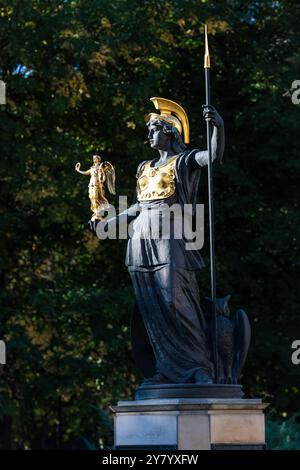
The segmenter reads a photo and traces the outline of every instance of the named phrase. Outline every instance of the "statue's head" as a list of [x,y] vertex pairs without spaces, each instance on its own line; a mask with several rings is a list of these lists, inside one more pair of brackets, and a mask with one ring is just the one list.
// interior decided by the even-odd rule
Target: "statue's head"
[[148,130],[148,136],[150,147],[159,150],[167,151],[168,150],[172,150],[176,153],[182,152],[186,147],[184,143],[181,135],[176,127],[159,119],[151,119],[147,122]]
[[151,100],[159,111],[160,109],[160,114],[156,113],[150,113],[147,117],[147,125],[149,130],[148,137],[151,147],[160,150],[172,150],[176,153],[182,152],[185,148],[185,143],[189,143],[189,125],[187,116],[183,108],[173,101],[162,98],[151,98]]
[[101,161],[101,157],[98,155],[93,155],[93,163],[95,164],[99,164]]

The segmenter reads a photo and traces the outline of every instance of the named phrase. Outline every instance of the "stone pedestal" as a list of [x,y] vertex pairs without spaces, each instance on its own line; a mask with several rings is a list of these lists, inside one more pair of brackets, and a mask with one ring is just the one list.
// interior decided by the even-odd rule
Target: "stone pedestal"
[[247,399],[187,398],[175,399],[169,398],[167,399],[156,399],[125,401],[120,401],[117,406],[111,407],[114,413],[115,425],[115,449],[166,449],[189,450],[231,449],[265,449],[265,425],[264,410],[268,405],[262,403],[261,399]]

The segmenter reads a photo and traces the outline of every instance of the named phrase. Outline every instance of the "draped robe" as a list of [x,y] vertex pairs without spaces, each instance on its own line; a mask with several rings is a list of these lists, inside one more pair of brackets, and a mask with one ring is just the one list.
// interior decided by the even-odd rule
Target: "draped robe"
[[[200,304],[200,297],[195,272],[205,266],[198,249],[186,250],[186,237],[177,239],[172,230],[169,238],[161,237],[161,223],[168,208],[176,204],[180,211],[172,217],[173,228],[180,222],[179,214],[186,204],[192,205],[191,215],[195,215],[196,199],[201,169],[208,162],[204,155],[196,163],[195,156],[198,150],[190,150],[179,153],[175,165],[175,194],[165,199],[138,202],[127,211],[127,215],[132,221],[132,236],[128,239],[126,262],[131,278],[137,301],[137,308],[135,313],[134,336],[140,334],[141,338],[133,337],[134,348],[143,342],[145,355],[141,355],[138,359],[145,376],[150,369],[143,365],[150,361],[153,354],[153,368],[152,372],[161,374],[171,383],[192,383],[197,372],[213,377],[213,369],[208,341],[209,334],[206,320]],[[142,171],[144,161],[137,171]],[[140,330],[135,326],[141,324]]]

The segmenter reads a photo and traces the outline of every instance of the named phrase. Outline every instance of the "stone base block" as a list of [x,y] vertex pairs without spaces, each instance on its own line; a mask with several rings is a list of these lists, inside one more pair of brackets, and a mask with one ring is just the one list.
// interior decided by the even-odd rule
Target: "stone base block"
[[190,450],[231,449],[263,449],[265,445],[265,426],[264,409],[268,406],[259,399],[151,399],[147,400],[120,401],[117,406],[110,408],[114,411],[115,429],[115,449],[167,449]]

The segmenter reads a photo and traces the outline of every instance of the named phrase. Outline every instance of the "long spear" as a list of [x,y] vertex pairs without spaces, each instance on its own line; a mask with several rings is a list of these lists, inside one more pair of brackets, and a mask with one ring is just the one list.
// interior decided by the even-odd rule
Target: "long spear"
[[[215,372],[215,383],[219,383],[218,362],[217,333],[216,300],[216,278],[215,255],[214,228],[214,215],[213,192],[212,158],[211,143],[211,125],[209,121],[206,121],[207,135],[208,163],[208,184],[209,206],[209,222],[210,244],[210,258],[211,280],[212,315],[212,334],[213,356]],[[211,103],[210,90],[210,59],[208,43],[207,25],[205,23],[205,52],[204,59],[205,81],[206,104],[208,107]]]

